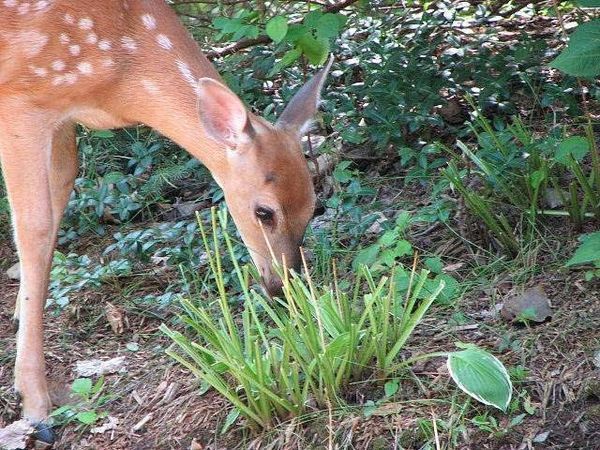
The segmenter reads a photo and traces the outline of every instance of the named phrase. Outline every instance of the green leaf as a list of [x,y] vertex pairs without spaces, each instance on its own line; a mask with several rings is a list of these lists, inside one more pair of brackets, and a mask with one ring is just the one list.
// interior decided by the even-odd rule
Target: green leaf
[[297,43],[298,46],[306,56],[311,64],[316,65],[320,65],[324,63],[329,52],[329,44],[328,40],[322,38],[316,39],[306,33],[299,39]]
[[229,412],[226,418],[221,431],[221,434],[225,434],[230,427],[235,423],[238,418],[240,414],[240,410],[238,408],[234,408],[229,411]]
[[580,239],[582,243],[577,249],[574,254],[565,265],[570,266],[585,264],[589,264],[600,261],[600,231],[598,231],[593,233],[581,236]]
[[570,161],[569,155],[571,156],[577,161],[581,161],[586,156],[589,151],[589,143],[586,138],[579,136],[572,136],[562,141],[559,145],[555,155],[556,161],[567,166]]
[[87,396],[91,392],[92,388],[92,380],[88,378],[77,378],[72,384],[71,390],[75,393],[80,395]]
[[318,20],[316,26],[316,34],[318,38],[329,39],[338,36],[341,26],[342,25],[338,19],[335,14],[328,13],[321,16]]
[[393,245],[399,238],[398,231],[397,229],[393,229],[391,230],[387,230],[378,240],[378,241],[381,245],[385,247],[389,247]]
[[437,274],[441,274],[443,270],[443,263],[440,257],[428,257],[430,258],[426,258],[424,262],[426,267],[433,273]]
[[287,67],[297,60],[301,55],[302,53],[300,49],[295,48],[285,53],[280,61],[274,65],[270,72],[268,73],[268,77],[271,77],[278,73],[283,69]]
[[572,34],[568,45],[555,60],[550,63],[550,66],[558,69],[570,75],[585,77],[594,77],[600,74],[600,20],[596,19],[579,25],[574,33]]
[[97,412],[93,411],[83,411],[78,413],[77,412],[76,419],[79,421],[84,424],[89,425],[95,423],[98,418]]
[[286,35],[288,31],[288,26],[287,19],[282,16],[276,16],[269,20],[266,26],[266,33],[276,44],[282,41]]
[[369,266],[373,264],[376,259],[381,247],[377,244],[364,248],[359,251],[354,259],[353,264],[353,268],[357,268],[363,265]]
[[461,390],[482,403],[493,406],[506,412],[512,396],[512,385],[508,372],[502,363],[496,357],[481,349],[472,347],[461,351],[451,353],[448,357],[447,364],[451,377]]
[[543,169],[538,169],[530,174],[529,179],[532,188],[537,189],[546,178],[546,171]]
[[97,138],[106,139],[112,138],[116,135],[110,130],[95,130],[97,131],[93,131],[92,136],[93,136]]
[[386,397],[390,397],[397,393],[397,392],[399,388],[399,383],[397,379],[393,379],[385,383],[384,387],[385,395]]

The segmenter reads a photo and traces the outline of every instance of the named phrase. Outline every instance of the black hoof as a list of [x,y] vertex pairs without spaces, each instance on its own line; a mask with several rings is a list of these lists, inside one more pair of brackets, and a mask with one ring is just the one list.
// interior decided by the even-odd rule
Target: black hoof
[[44,422],[39,422],[34,425],[34,431],[33,435],[34,440],[47,445],[50,446],[55,443],[56,439],[55,433],[50,425]]

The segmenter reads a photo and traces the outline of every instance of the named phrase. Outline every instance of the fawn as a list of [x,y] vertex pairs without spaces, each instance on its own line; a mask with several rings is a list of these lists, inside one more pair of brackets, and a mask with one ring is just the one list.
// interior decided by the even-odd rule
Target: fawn
[[161,0],[56,0],[34,1],[0,0],[0,160],[10,203],[21,272],[21,282],[14,315],[19,322],[14,384],[22,399],[22,415],[36,425],[38,440],[52,443],[54,435],[47,421],[50,406],[43,349],[43,310],[47,293],[49,273],[59,224],[79,167],[74,128],[77,122],[92,128],[113,128],[143,123],[167,136],[205,164],[223,190],[228,208],[269,293],[276,293],[282,284],[273,267],[273,258],[289,267],[299,267],[299,247],[316,202],[312,180],[299,141],[317,110],[321,89],[332,61],[299,90],[274,125],[248,111],[239,98],[224,85],[218,73],[180,23],[175,13]]

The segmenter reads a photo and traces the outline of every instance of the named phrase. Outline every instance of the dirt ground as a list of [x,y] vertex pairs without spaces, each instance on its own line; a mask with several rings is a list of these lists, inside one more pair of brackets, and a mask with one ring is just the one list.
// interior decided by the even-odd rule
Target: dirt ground
[[[60,428],[56,449],[144,449],[327,448],[328,434],[324,418],[261,436],[252,436],[238,427],[224,435],[219,434],[228,411],[227,403],[213,391],[201,394],[197,380],[163,353],[169,342],[157,329],[160,323],[158,319],[126,311],[128,326],[122,335],[115,334],[110,328],[105,305],[110,302],[119,308],[119,299],[109,290],[84,294],[75,297],[72,308],[55,317],[46,316],[46,355],[53,396],[58,404],[64,404],[66,387],[76,377],[74,371],[77,361],[125,356],[126,372],[106,376],[104,392],[112,399],[98,410],[119,420],[116,429],[92,435],[87,428],[70,424]],[[593,360],[600,347],[600,288],[582,282],[578,274],[557,271],[540,275],[529,284],[542,286],[552,301],[553,318],[535,326],[509,325],[493,312],[492,299],[500,302],[519,287],[507,281],[461,301],[458,309],[468,320],[468,325],[457,325],[453,320],[454,311],[437,307],[418,329],[411,352],[452,349],[455,341],[473,342],[492,350],[509,366],[523,365],[528,371],[524,380],[515,384],[515,394],[529,394],[535,414],[526,414],[520,424],[508,428],[508,417],[491,411],[505,431],[480,431],[469,422],[455,423],[455,430],[438,430],[442,446],[457,439],[455,449],[600,449],[600,370]],[[345,448],[368,449],[395,448],[389,442],[400,435],[404,448],[419,449],[422,443],[418,430],[419,420],[437,418],[451,423],[457,414],[450,403],[435,401],[444,398],[466,399],[449,381],[441,359],[435,359],[412,368],[420,383],[405,379],[400,397],[375,416],[365,418],[359,410],[350,410],[336,416],[333,423],[339,442],[347,442]],[[11,391],[15,346],[11,317],[18,284],[8,279],[4,269],[15,259],[8,245],[1,247],[0,299],[0,428],[18,419],[18,405]],[[369,399],[369,393],[354,393],[354,400],[360,404]],[[130,352],[125,345],[132,342],[139,344],[139,350]],[[481,414],[490,409],[474,405]],[[472,418],[477,414],[470,410],[465,417]]]

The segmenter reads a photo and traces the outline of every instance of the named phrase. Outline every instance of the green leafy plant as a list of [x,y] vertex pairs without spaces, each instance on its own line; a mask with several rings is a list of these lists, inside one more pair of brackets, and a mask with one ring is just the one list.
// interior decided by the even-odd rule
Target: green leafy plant
[[581,243],[571,258],[564,264],[568,267],[579,266],[587,266],[592,268],[587,269],[585,273],[585,278],[589,281],[595,278],[600,278],[600,231],[580,236],[579,240]]
[[[428,271],[411,272],[411,278],[403,293],[398,293],[393,274],[376,279],[364,265],[354,273],[356,278],[349,290],[341,289],[335,277],[333,287],[317,287],[309,276],[305,281],[298,276],[284,277],[284,303],[275,303],[247,287],[250,275],[248,268],[241,268],[234,259],[235,272],[243,291],[243,312],[237,318],[232,308],[223,275],[221,253],[218,249],[217,218],[214,212],[212,219],[212,239],[200,223],[202,236],[218,293],[215,304],[183,300],[184,313],[181,319],[190,327],[190,333],[180,333],[163,324],[160,329],[172,338],[180,351],[170,348],[169,354],[229,400],[240,415],[244,416],[252,427],[269,428],[282,418],[295,417],[309,412],[309,397],[321,408],[336,408],[346,404],[341,393],[351,380],[367,380],[375,374],[377,378],[386,378],[402,370],[414,360],[448,354],[425,355],[398,363],[398,355],[434,300],[444,289],[444,281],[438,282],[435,291],[423,297],[422,290],[428,279]],[[472,386],[466,378],[477,376],[495,384],[497,367],[481,373],[481,361],[473,370],[460,372],[456,375],[465,391],[472,395],[482,386]],[[466,356],[474,359],[487,357],[487,353],[480,351]],[[227,215],[219,214],[220,228],[226,228]],[[223,232],[228,252],[232,251],[231,239]],[[505,383],[498,389],[509,389]],[[479,398],[488,398],[482,393],[478,393]]]
[[54,421],[56,425],[65,425],[69,423],[74,422],[87,426],[93,425],[97,420],[107,416],[107,413],[99,410],[110,400],[111,396],[102,394],[104,386],[104,378],[100,377],[94,384],[90,378],[79,378],[73,381],[71,387],[71,391],[74,402],[60,407],[53,411],[50,416]]

